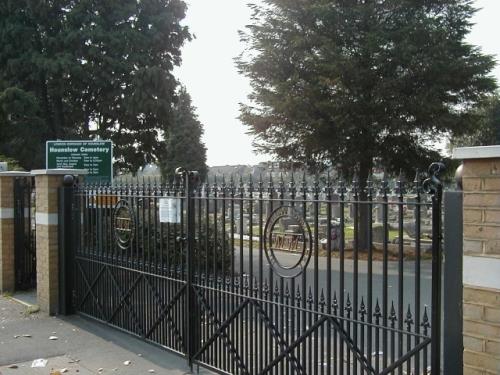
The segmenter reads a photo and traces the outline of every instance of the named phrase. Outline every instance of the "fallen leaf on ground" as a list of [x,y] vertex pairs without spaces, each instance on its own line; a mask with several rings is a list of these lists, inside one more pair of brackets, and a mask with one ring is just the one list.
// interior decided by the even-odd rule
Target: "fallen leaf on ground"
[[58,337],[56,336],[51,336],[50,335],[49,340],[58,340]]
[[12,369],[16,369],[19,367],[17,365],[13,364],[11,365],[10,365],[6,368]]
[[129,366],[131,363],[131,361],[125,361],[122,363],[126,366]]

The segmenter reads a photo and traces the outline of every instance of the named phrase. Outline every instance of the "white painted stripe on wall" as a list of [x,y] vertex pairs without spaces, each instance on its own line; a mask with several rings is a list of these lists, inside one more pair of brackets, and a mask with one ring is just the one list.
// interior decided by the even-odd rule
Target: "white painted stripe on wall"
[[466,285],[500,290],[500,259],[497,258],[481,257],[464,256],[463,261],[463,283]]
[[14,217],[14,209],[12,208],[0,208],[0,219],[13,219]]
[[58,214],[56,213],[41,213],[37,212],[35,217],[36,219],[36,224],[45,225],[57,225],[58,223]]

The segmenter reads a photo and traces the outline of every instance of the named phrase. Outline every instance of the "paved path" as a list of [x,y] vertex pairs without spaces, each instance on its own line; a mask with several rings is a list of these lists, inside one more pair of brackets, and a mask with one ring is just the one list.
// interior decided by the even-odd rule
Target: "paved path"
[[[94,322],[75,316],[60,318],[50,317],[42,313],[29,314],[26,306],[8,298],[0,296],[0,375],[59,374],[55,371],[65,368],[69,371],[62,374],[77,374],[81,375],[100,374],[136,375],[143,374],[170,374],[175,375],[188,374],[189,370],[184,359],[161,348],[146,343],[129,335]],[[40,357],[49,360],[45,368],[31,368],[32,361]],[[50,340],[49,336],[56,336],[58,340]],[[210,374],[210,372],[200,370],[200,374]],[[125,365],[124,361],[130,361],[130,365]],[[18,368],[8,368],[14,364]]]

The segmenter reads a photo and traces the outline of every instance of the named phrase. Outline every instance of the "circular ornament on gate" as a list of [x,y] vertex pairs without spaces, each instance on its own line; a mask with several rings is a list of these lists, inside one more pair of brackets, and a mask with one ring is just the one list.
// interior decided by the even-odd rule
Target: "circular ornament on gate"
[[133,209],[132,209],[127,201],[122,199],[118,201],[114,208],[113,215],[113,222],[114,234],[117,244],[121,249],[125,249],[129,248],[134,237],[135,229],[135,222]]
[[264,248],[266,256],[275,273],[284,278],[293,278],[299,275],[306,269],[312,254],[312,237],[310,227],[301,214],[295,207],[289,206],[281,206],[273,211],[267,221],[265,226],[264,237]]

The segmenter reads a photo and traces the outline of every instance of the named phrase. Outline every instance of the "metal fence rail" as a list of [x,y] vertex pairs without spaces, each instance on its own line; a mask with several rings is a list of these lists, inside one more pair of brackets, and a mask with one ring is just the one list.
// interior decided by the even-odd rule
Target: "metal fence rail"
[[222,373],[245,374],[428,374],[439,365],[441,242],[441,185],[437,177],[442,165],[434,164],[426,181],[419,173],[412,183],[368,180],[363,188],[355,181],[349,186],[341,179],[284,176],[278,179],[222,179],[198,185],[195,173],[182,171],[177,184],[165,185],[148,181],[130,182],[115,186],[84,185],[74,192],[77,212],[75,304],[79,312],[108,323],[182,354],[192,363],[208,367]]

